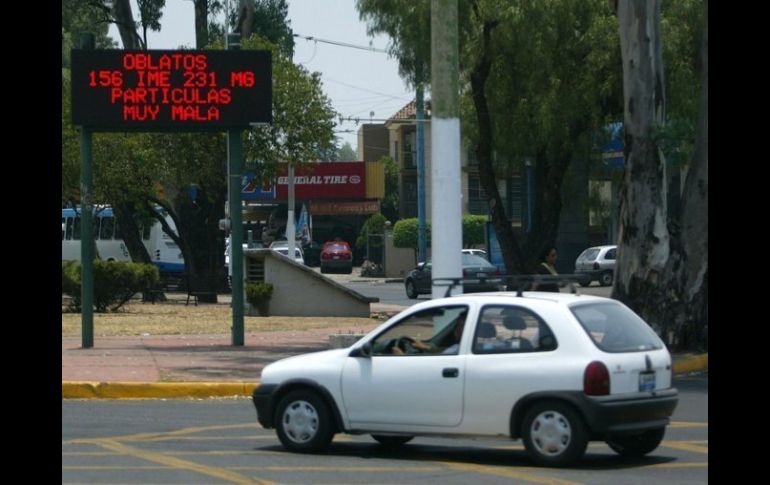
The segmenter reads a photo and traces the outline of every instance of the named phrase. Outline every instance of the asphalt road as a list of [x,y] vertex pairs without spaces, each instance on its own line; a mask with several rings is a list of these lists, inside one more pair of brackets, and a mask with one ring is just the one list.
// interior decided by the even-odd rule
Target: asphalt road
[[[353,273],[349,275],[345,274],[326,274],[326,276],[347,287],[367,297],[376,297],[380,299],[380,303],[406,306],[410,306],[421,301],[425,301],[430,299],[430,295],[421,295],[416,299],[410,299],[406,296],[405,287],[403,281],[395,281],[391,279],[380,278],[378,279],[364,278],[360,277],[360,268],[354,268]],[[588,287],[577,287],[580,293],[585,294],[609,297],[611,293],[612,287],[601,287],[594,283]],[[567,288],[562,288],[563,293],[570,290]]]
[[317,455],[300,455],[284,451],[274,433],[258,426],[253,406],[248,399],[109,401],[105,400],[62,400],[62,483],[306,483],[509,483],[674,484],[708,482],[708,379],[707,375],[676,379],[675,384],[680,390],[680,402],[662,445],[645,459],[623,460],[602,443],[591,443],[581,464],[567,469],[534,468],[519,442],[500,438],[480,439],[417,438],[399,450],[384,449],[367,436],[337,435],[327,452]]

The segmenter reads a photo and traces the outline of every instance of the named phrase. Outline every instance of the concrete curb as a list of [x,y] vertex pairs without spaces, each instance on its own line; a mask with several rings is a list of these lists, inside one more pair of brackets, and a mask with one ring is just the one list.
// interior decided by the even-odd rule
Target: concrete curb
[[[181,382],[177,383],[163,382],[154,383],[138,382],[90,382],[64,381],[62,385],[62,399],[145,399],[190,398],[238,397],[251,397],[253,390],[258,386],[260,382],[246,383],[241,382],[223,383],[201,382]],[[696,355],[689,355],[682,358],[673,363],[674,375],[679,375],[708,370],[708,353]]]
[[674,375],[686,374],[691,372],[708,371],[708,353],[704,354],[692,355],[688,355],[676,360],[673,364]]
[[164,382],[151,383],[141,382],[62,382],[62,399],[142,399],[231,397],[235,396],[250,397],[258,383],[239,383],[181,382],[176,383]]

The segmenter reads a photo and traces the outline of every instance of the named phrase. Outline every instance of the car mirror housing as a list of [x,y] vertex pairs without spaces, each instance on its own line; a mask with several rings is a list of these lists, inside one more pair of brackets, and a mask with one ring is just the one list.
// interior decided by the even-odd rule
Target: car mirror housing
[[367,342],[361,346],[355,348],[350,352],[349,357],[357,357],[372,358],[372,352],[373,348],[371,342]]

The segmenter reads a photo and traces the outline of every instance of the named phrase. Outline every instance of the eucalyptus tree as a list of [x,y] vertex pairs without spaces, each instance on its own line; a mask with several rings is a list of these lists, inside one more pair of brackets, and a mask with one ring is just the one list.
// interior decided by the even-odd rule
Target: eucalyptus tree
[[[703,26],[700,47],[700,97],[698,103],[698,121],[692,158],[688,168],[680,211],[669,211],[667,205],[667,171],[671,168],[667,162],[664,147],[667,103],[666,80],[662,55],[664,38],[661,32],[661,11],[659,2],[627,0],[616,3],[623,59],[625,122],[625,152],[626,164],[621,205],[621,223],[617,268],[613,296],[625,302],[649,322],[675,347],[690,349],[707,347],[708,299],[708,2],[703,3]],[[687,112],[687,103],[680,101],[684,106],[680,111]]]
[[292,59],[294,48],[294,38],[288,17],[288,6],[286,0],[239,0],[237,9],[231,12],[229,22],[234,32],[239,32],[243,39],[247,38],[253,33],[257,33],[265,39],[278,46],[283,55]]
[[[262,177],[271,178],[277,173],[279,163],[287,163],[295,166],[316,160],[319,152],[332,149],[334,145],[334,137],[333,130],[337,114],[333,109],[330,99],[323,93],[320,73],[307,71],[303,66],[293,64],[290,57],[285,55],[280,47],[257,36],[253,36],[243,42],[243,48],[271,49],[273,58],[273,122],[268,125],[258,126],[247,131],[244,135],[244,149],[245,159],[252,162],[252,166]],[[256,160],[260,162],[258,166],[253,165]]]

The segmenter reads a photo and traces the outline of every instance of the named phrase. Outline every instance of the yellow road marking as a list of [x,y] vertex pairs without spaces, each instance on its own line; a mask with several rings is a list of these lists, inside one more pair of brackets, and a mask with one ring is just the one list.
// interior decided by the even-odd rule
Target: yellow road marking
[[650,465],[646,468],[708,468],[708,462],[691,462],[689,463],[674,463],[660,464]]
[[530,473],[530,470],[538,470],[534,468],[522,467],[511,468],[509,467],[500,467],[470,464],[464,464],[441,461],[438,462],[458,471],[471,472],[482,474],[493,475],[536,483],[552,485],[579,485],[580,482],[576,482],[552,477],[546,477]]
[[684,441],[680,441],[666,440],[660,445],[668,448],[672,448],[680,450],[693,452],[705,454],[708,454],[708,441],[696,440]]
[[253,479],[227,470],[222,468],[207,466],[161,454],[147,451],[128,446],[109,439],[97,439],[92,442],[110,450],[167,466],[195,472],[236,483],[250,483],[273,484],[273,482],[257,479]]
[[669,427],[674,428],[678,428],[701,427],[708,427],[708,422],[673,422],[669,424]]
[[407,472],[427,473],[441,471],[443,468],[426,466],[422,467],[404,467],[400,466],[384,467],[346,467],[330,466],[326,467],[320,466],[269,466],[261,467],[239,466],[229,467],[235,470],[242,470],[246,471],[253,470],[260,470],[278,472],[339,472],[362,473],[380,473]]

